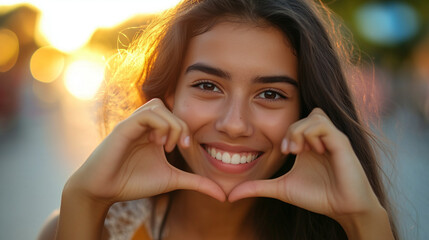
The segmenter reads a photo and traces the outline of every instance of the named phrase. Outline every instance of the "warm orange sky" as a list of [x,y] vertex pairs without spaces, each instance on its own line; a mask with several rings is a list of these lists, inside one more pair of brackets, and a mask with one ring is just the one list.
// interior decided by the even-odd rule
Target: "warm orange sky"
[[180,0],[146,0],[142,1],[130,0],[72,0],[29,0],[25,1],[17,0],[3,0],[1,5],[9,5],[23,3],[28,3],[36,7],[41,10],[41,16],[39,24],[39,29],[42,34],[43,41],[47,41],[51,45],[64,52],[69,52],[78,49],[86,43],[96,28],[101,27],[111,27],[139,13],[152,13],[162,11],[177,4]]

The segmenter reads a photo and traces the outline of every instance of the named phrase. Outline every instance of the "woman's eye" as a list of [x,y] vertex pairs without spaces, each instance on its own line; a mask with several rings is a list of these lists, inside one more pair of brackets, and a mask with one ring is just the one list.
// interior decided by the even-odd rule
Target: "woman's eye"
[[283,95],[275,91],[271,90],[268,90],[263,92],[258,95],[259,98],[271,100],[285,99],[287,98]]
[[192,86],[197,87],[201,89],[206,91],[221,92],[221,91],[215,84],[208,82],[200,82],[202,83],[198,83]]

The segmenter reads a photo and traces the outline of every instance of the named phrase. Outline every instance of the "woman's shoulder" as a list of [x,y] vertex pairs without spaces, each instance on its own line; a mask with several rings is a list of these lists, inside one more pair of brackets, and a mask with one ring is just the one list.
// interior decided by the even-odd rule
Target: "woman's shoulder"
[[37,238],[39,240],[54,240],[56,234],[59,217],[59,210],[55,210],[55,211],[51,213],[45,221],[39,234]]

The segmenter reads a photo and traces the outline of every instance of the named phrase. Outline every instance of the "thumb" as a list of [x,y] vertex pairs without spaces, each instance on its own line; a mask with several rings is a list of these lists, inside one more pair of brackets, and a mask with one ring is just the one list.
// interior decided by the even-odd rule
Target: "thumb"
[[244,198],[255,197],[261,197],[278,198],[278,194],[277,179],[271,179],[269,180],[259,180],[247,181],[240,184],[233,189],[230,193],[228,197],[228,201],[233,202]]
[[193,190],[210,196],[222,202],[226,200],[225,194],[221,187],[213,181],[205,177],[190,173],[178,170],[173,172],[175,176],[173,176],[176,180],[176,184],[175,189]]

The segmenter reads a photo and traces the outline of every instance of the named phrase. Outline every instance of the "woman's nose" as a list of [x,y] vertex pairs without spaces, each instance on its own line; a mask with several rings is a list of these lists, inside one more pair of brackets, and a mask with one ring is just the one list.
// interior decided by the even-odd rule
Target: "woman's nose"
[[217,131],[221,132],[227,135],[231,138],[247,137],[252,135],[254,130],[249,117],[249,113],[248,108],[243,103],[237,102],[231,102],[227,104],[223,110],[219,113],[219,117],[216,122],[215,126]]

